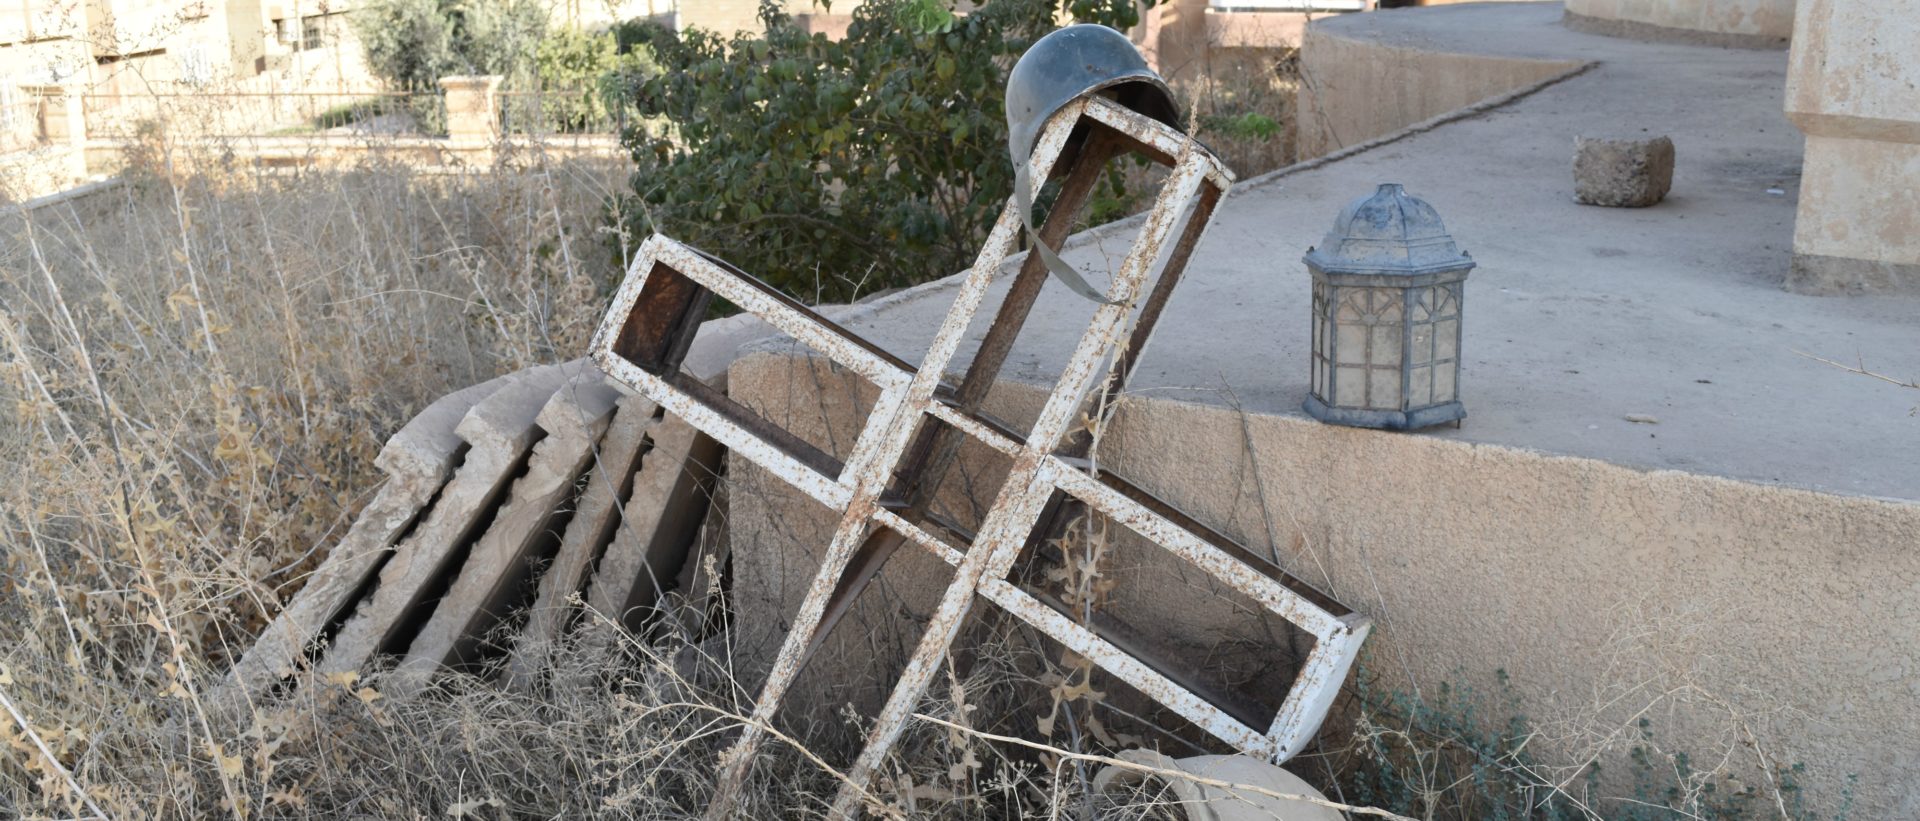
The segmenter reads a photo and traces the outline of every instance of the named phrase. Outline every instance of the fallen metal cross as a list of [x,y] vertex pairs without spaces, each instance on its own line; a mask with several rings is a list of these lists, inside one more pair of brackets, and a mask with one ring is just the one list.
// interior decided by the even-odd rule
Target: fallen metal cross
[[[1089,442],[1071,429],[1097,384],[1107,401],[1118,397],[1232,176],[1206,148],[1172,127],[1095,92],[1060,107],[1048,120],[1031,154],[1033,193],[1059,169],[1064,180],[1038,239],[1057,247],[1110,159],[1131,152],[1173,169],[1030,432],[1022,436],[978,410],[1048,274],[1037,253],[1028,255],[958,387],[941,382],[996,273],[1014,249],[1024,219],[1012,201],[1001,214],[918,370],[721,260],[657,234],[644,243],[591,346],[599,366],[739,454],[842,516],[741,736],[725,757],[709,818],[727,817],[783,697],[832,624],[895,548],[909,541],[953,565],[956,573],[836,799],[833,816],[852,815],[866,796],[865,785],[905,726],[977,598],[984,598],[1246,754],[1278,762],[1294,756],[1318,728],[1370,627],[1369,620],[1108,471],[1093,471],[1083,458]],[[1123,650],[1118,642],[1009,578],[1025,546],[1055,532],[1070,508],[1088,509],[1132,529],[1312,635],[1315,643],[1277,715],[1256,717],[1172,669]],[[871,382],[880,393],[844,463],[770,423],[725,394],[681,373],[680,365],[713,295],[718,295]],[[1012,458],[1011,472],[976,533],[970,536],[927,513],[933,494],[963,437]]]

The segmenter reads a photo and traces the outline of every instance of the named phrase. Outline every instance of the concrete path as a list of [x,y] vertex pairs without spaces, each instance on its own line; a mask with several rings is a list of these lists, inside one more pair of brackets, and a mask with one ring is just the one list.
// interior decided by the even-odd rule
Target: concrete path
[[[1899,388],[1800,356],[1804,352],[1907,378],[1920,377],[1920,300],[1895,297],[1814,297],[1784,293],[1803,140],[1781,113],[1786,53],[1636,42],[1570,32],[1559,26],[1559,3],[1444,6],[1348,16],[1320,22],[1346,36],[1376,37],[1399,46],[1597,61],[1596,68],[1502,107],[1320,166],[1242,183],[1206,234],[1141,366],[1134,392],[1270,414],[1297,415],[1308,388],[1309,279],[1299,258],[1324,235],[1341,206],[1384,182],[1399,182],[1431,202],[1480,266],[1469,278],[1465,309],[1464,425],[1417,434],[1849,494],[1920,500],[1920,391]],[[1646,210],[1579,206],[1572,199],[1571,154],[1575,134],[1670,134],[1679,155],[1673,192],[1664,203]],[[1093,306],[1049,282],[1002,378],[1044,384],[1056,377]],[[951,302],[955,279],[886,298],[849,318],[848,325],[910,361],[918,361]],[[1098,279],[1122,258],[1135,227],[1130,221],[1076,236],[1069,258]]]

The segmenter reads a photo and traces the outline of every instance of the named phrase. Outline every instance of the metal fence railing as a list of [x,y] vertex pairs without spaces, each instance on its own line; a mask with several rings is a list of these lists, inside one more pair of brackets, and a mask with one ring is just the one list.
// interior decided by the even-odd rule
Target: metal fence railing
[[497,95],[503,133],[510,135],[543,136],[566,134],[619,134],[626,124],[628,113],[625,108],[608,102],[600,89],[591,86],[565,89],[545,89],[528,91],[500,90]]
[[82,96],[90,137],[130,138],[146,123],[162,121],[170,132],[212,137],[268,136],[319,133],[354,135],[433,134],[444,128],[440,91],[431,92],[374,90],[113,93],[89,93]]

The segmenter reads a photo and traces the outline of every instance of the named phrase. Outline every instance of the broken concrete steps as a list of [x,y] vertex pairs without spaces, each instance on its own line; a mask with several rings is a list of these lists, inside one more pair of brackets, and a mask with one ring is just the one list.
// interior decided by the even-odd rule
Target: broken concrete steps
[[429,407],[391,439],[376,462],[388,480],[317,571],[236,664],[218,695],[229,701],[260,696],[304,666],[323,674],[355,673],[385,658],[398,661],[387,687],[396,691],[418,690],[442,670],[506,656],[506,677],[516,685],[532,684],[553,645],[576,619],[582,596],[622,623],[640,628],[683,572],[706,518],[722,452],[717,444],[601,374],[585,360],[524,370],[451,394]]

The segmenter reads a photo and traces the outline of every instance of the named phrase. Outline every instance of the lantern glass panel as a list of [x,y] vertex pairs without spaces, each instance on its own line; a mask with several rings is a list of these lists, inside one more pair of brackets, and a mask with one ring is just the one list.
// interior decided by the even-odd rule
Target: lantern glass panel
[[1343,365],[1367,365],[1367,327],[1359,322],[1337,324],[1335,347],[1336,363]]
[[1335,376],[1335,388],[1334,404],[1339,406],[1354,407],[1361,407],[1365,405],[1366,369],[1359,367],[1342,367],[1337,369]]
[[1395,368],[1373,368],[1369,370],[1369,396],[1368,407],[1382,409],[1400,409],[1400,370]]
[[1408,364],[1413,365],[1426,364],[1432,360],[1434,345],[1433,335],[1434,327],[1431,323],[1422,323],[1412,326],[1412,341]]
[[1372,348],[1368,357],[1371,364],[1378,366],[1391,366],[1397,370],[1401,361],[1402,337],[1403,328],[1398,324],[1382,324],[1372,327]]

